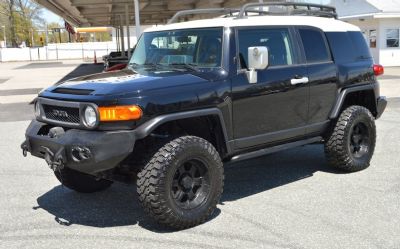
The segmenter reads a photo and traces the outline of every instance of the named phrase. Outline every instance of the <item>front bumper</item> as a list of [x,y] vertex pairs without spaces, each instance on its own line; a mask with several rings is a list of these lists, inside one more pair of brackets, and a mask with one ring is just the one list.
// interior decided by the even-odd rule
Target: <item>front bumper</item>
[[39,121],[33,120],[27,129],[26,134],[26,139],[21,146],[25,154],[29,152],[34,156],[45,159],[49,166],[54,170],[58,167],[66,167],[88,174],[95,175],[100,172],[114,168],[133,151],[134,145],[136,140],[134,131],[90,131],[74,129],[69,129],[62,134],[56,137],[50,137],[48,134],[48,125]]
[[386,97],[382,96],[377,99],[377,112],[376,119],[380,118],[384,111],[387,105],[387,102]]

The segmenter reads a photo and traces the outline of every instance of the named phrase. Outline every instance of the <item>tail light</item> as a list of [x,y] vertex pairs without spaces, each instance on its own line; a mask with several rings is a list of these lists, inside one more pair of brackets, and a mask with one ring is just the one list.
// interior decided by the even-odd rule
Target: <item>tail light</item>
[[384,67],[382,65],[376,64],[373,66],[373,69],[375,76],[379,76],[384,74]]

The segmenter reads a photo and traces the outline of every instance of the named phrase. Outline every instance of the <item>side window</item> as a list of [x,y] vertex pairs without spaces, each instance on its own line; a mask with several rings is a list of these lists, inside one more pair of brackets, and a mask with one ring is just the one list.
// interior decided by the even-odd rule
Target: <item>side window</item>
[[259,46],[264,46],[268,48],[269,52],[269,65],[271,66],[292,65],[294,62],[293,51],[288,29],[265,29],[259,28],[257,29],[244,29],[238,30],[239,59],[241,68],[247,68],[248,64],[248,47]]
[[320,31],[309,29],[299,29],[299,31],[303,44],[306,56],[307,62],[310,63],[324,62],[331,61],[331,59],[330,55],[326,46],[326,43]]

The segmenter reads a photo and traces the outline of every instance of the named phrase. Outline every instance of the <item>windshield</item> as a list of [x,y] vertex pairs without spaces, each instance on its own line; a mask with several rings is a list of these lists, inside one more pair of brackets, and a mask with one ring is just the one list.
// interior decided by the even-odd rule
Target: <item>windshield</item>
[[222,28],[208,28],[206,29],[192,29],[152,32],[144,33],[139,41],[130,61],[129,65],[133,67],[137,67],[149,65],[172,66],[184,66],[187,68],[212,68],[221,67],[222,45]]

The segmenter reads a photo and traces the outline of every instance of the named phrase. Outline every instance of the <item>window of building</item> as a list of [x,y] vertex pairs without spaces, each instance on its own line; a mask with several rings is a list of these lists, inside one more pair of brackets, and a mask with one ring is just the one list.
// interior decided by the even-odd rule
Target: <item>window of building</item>
[[377,42],[377,33],[376,29],[371,29],[373,30],[369,30],[369,47],[372,48],[376,48]]
[[386,47],[391,48],[399,47],[399,37],[400,39],[399,33],[399,29],[387,29],[386,32]]
[[331,61],[331,58],[328,50],[326,44],[325,40],[322,35],[322,33],[316,30],[308,29],[300,29],[299,31],[302,40],[306,55],[307,62],[310,63],[315,63],[322,62]]
[[269,66],[275,66],[290,65],[294,64],[292,46],[290,40],[289,33],[288,29],[270,29],[259,28],[255,29],[242,29],[238,31],[239,54],[240,64],[241,68],[248,68],[248,47],[261,46],[267,47],[269,51]]

